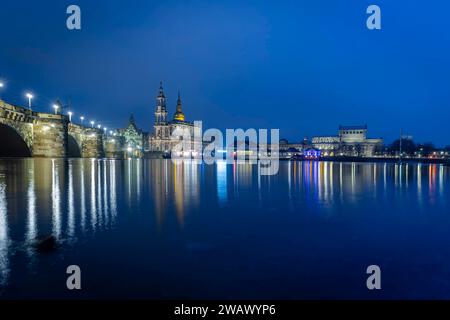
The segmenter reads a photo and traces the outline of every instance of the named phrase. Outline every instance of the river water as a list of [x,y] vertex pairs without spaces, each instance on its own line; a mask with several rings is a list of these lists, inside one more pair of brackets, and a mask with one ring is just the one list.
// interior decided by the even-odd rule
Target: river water
[[[70,298],[229,299],[385,299],[450,298],[450,168],[441,165],[319,162],[281,162],[279,174],[272,176],[258,176],[257,165],[218,163],[210,166],[185,162],[176,165],[169,160],[152,160],[34,159],[0,159],[0,299],[21,298]],[[381,268],[382,290],[368,290],[366,286],[366,267],[374,264]],[[70,291],[66,286],[66,267],[77,264],[81,270],[82,289]],[[38,253],[33,245],[37,236],[53,235],[58,241],[57,249],[48,253]]]

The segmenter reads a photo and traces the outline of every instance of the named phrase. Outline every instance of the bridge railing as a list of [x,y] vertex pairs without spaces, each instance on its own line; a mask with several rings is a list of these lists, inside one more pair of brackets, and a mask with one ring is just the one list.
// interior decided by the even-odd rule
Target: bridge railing
[[67,115],[47,113],[29,110],[28,108],[13,105],[2,100],[0,100],[0,108],[9,113],[13,113],[18,115],[36,118],[46,120],[68,121],[68,119],[69,119]]
[[16,112],[21,113],[29,113],[29,110],[25,108],[9,104],[2,100],[0,100],[0,108],[6,109],[7,110]]

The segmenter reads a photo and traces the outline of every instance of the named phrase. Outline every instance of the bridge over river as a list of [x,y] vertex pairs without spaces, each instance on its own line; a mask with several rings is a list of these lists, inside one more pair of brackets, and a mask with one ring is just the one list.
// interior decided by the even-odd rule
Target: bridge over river
[[102,157],[105,155],[104,134],[101,129],[87,127],[71,123],[68,116],[59,114],[52,114],[33,111],[22,107],[13,105],[0,100],[0,157],[22,157],[26,156],[39,157]]

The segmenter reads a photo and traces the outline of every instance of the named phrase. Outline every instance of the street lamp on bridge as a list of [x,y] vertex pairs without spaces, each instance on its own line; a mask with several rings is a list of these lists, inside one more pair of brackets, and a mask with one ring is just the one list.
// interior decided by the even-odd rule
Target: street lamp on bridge
[[26,97],[28,98],[28,102],[29,110],[31,110],[31,101],[34,97],[31,93],[27,92],[29,93],[26,93]]
[[93,129],[95,122],[95,121],[90,121],[91,126]]
[[55,116],[57,114],[59,107],[59,105],[57,104],[53,104],[54,112],[55,110]]
[[4,83],[0,81],[0,88],[1,90],[4,86]]
[[83,122],[85,118],[83,117],[85,116],[81,116],[80,118],[81,122],[81,125],[83,125]]
[[69,122],[72,122],[72,118],[73,112],[69,111],[68,113],[69,117]]

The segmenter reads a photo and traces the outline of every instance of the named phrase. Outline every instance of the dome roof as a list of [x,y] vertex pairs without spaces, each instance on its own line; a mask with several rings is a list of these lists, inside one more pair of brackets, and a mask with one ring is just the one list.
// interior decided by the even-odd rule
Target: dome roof
[[182,111],[182,105],[181,100],[180,93],[178,93],[178,97],[176,111],[174,115],[174,120],[179,121],[185,121],[185,116],[183,112]]
[[177,112],[179,111],[175,112],[174,116],[174,120],[181,121],[185,121],[185,117],[183,113],[184,112]]

